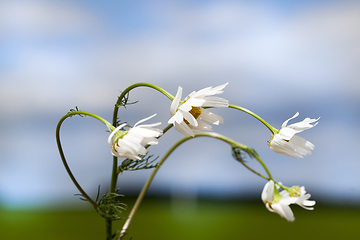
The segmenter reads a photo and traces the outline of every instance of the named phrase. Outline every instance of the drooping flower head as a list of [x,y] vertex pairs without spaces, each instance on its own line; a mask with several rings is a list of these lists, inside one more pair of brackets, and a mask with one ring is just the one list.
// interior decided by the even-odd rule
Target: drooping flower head
[[[206,107],[228,107],[228,100],[221,98],[217,97],[213,97],[213,95],[220,94],[222,93],[224,88],[228,83],[215,87],[209,87],[202,89],[198,91],[194,91],[187,96],[184,101],[181,101],[182,93],[182,89],[183,88],[179,87],[176,95],[171,105],[170,112],[173,116],[169,119],[168,123],[173,124],[176,129],[180,132],[187,136],[194,136],[194,133],[203,130],[212,130],[212,126],[206,123],[210,123],[216,125],[223,123],[223,118],[203,108]],[[199,120],[205,121],[203,122],[197,120]]]
[[128,130],[124,132],[120,130],[127,124],[122,124],[113,130],[110,135],[108,139],[108,144],[112,147],[111,150],[112,154],[117,157],[128,158],[134,160],[139,160],[142,158],[138,155],[145,155],[147,151],[143,145],[149,144],[150,145],[158,144],[158,137],[162,135],[162,130],[154,128],[152,128],[161,124],[160,122],[152,124],[143,125],[139,125],[139,124],[148,120],[155,116],[155,114],[139,121],[133,127]]
[[312,150],[314,149],[314,145],[310,142],[301,137],[294,135],[305,130],[314,127],[319,123],[311,124],[319,120],[321,118],[315,119],[305,118],[303,121],[289,125],[287,125],[289,120],[293,119],[299,115],[298,111],[294,116],[285,121],[282,125],[280,130],[276,134],[271,136],[272,139],[269,142],[270,147],[274,152],[278,153],[297,158],[303,158],[303,156],[310,155]]
[[280,187],[275,186],[274,182],[271,180],[265,184],[261,197],[266,207],[270,212],[274,212],[278,214],[282,217],[289,221],[294,221],[295,219],[292,211],[289,205],[292,204],[296,204],[302,207],[307,210],[313,210],[313,206],[315,205],[315,201],[308,200],[311,196],[310,194],[306,194],[305,187],[294,186],[294,187],[288,189],[288,191],[284,190],[279,193],[278,188]]

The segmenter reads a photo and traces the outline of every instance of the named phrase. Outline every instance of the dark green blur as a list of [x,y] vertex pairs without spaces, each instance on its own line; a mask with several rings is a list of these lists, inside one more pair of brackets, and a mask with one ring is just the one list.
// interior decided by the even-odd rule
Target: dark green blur
[[[148,199],[141,205],[129,229],[126,239],[140,240],[149,239],[159,240],[216,239],[289,239],[294,240],[299,239],[360,239],[360,208],[317,204],[314,211],[308,211],[296,206],[292,206],[296,218],[295,222],[290,223],[276,214],[268,212],[260,200],[256,202],[219,201],[209,200],[194,201],[188,200],[179,200],[173,201],[161,199]],[[0,240],[40,240],[45,239],[60,240],[85,239],[83,240],[105,239],[105,221],[91,209],[82,211],[64,210],[6,210],[2,208],[0,212]],[[123,219],[114,223],[114,230],[122,227]],[[124,213],[125,218],[129,210]]]

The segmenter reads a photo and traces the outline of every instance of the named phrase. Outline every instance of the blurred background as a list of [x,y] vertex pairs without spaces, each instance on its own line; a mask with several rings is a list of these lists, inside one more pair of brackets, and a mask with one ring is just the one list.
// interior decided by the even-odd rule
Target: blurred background
[[[250,172],[232,158],[229,146],[213,139],[198,138],[185,143],[174,152],[161,168],[150,188],[147,199],[133,227],[136,236],[136,228],[147,226],[142,232],[157,239],[190,239],[196,235],[196,239],[241,238],[241,232],[248,232],[247,238],[257,239],[259,226],[267,233],[280,228],[299,239],[308,235],[321,237],[326,227],[328,235],[327,240],[342,237],[358,239],[359,235],[355,230],[360,223],[360,162],[358,156],[360,127],[359,123],[360,83],[360,1],[333,0],[303,1],[264,0],[244,1],[191,0],[177,1],[153,1],[17,0],[0,0],[0,223],[0,236],[4,239],[39,239],[43,238],[62,239],[85,239],[84,231],[92,237],[104,238],[102,221],[88,204],[78,200],[77,193],[61,162],[55,140],[55,128],[60,118],[74,107],[97,114],[111,122],[113,107],[121,91],[133,83],[148,82],[160,86],[175,96],[178,86],[183,86],[183,97],[195,90],[230,82],[221,97],[255,112],[276,128],[298,111],[301,115],[290,123],[301,121],[306,117],[315,118],[321,117],[317,126],[298,135],[315,144],[313,154],[302,159],[295,159],[274,153],[267,145],[271,133],[259,122],[247,114],[231,109],[213,109],[226,120],[223,125],[212,127],[215,131],[256,149],[274,177],[288,186],[303,184],[317,202],[314,212],[294,208],[296,221],[291,224],[266,210],[260,198],[265,181]],[[64,122],[61,132],[62,143],[71,169],[81,185],[90,195],[95,197],[98,186],[105,192],[109,186],[112,158],[106,141],[108,136],[104,125],[91,118],[72,117]],[[161,121],[164,128],[170,116],[170,101],[159,93],[147,88],[137,88],[130,93],[130,101],[140,101],[136,104],[120,109],[119,118],[133,126],[139,119],[158,113],[151,121]],[[126,172],[119,177],[118,187],[130,206],[152,170],[135,172]],[[151,154],[162,156],[182,135],[172,128],[161,140],[159,145],[149,148]],[[251,159],[247,159],[249,165],[261,173],[261,166]],[[159,230],[165,221],[170,225],[166,228],[172,233]],[[16,235],[19,229],[26,229],[26,235]],[[293,234],[303,228],[308,230]]]

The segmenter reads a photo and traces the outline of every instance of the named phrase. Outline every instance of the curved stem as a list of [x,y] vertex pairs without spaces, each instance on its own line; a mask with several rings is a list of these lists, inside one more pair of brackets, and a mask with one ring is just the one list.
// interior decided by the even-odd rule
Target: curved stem
[[[123,227],[117,240],[121,240],[124,236],[135,214],[135,213],[144,197],[149,187],[157,172],[165,161],[173,151],[183,143],[187,141],[188,140],[198,137],[210,137],[218,139],[223,141],[231,145],[232,149],[234,147],[238,147],[244,150],[245,151],[249,151],[248,147],[239,143],[220,134],[212,132],[203,132],[199,133],[195,133],[194,137],[188,136],[190,137],[185,137],[180,140],[171,147],[162,158],[157,165],[149,177],[147,181],[143,187],[131,211],[127,220],[123,226]],[[260,158],[256,159],[264,166],[266,165],[264,165]],[[269,174],[269,172],[266,167],[265,168],[265,169]]]
[[260,163],[266,172],[268,174],[269,178],[266,178],[264,179],[271,180],[273,179],[271,174],[270,173],[268,169],[261,159],[260,159],[258,155],[255,155],[256,160]]
[[133,89],[139,87],[147,87],[152,88],[162,93],[171,100],[175,99],[173,98],[175,97],[163,89],[153,84],[147,83],[137,83],[130,86],[123,91],[120,96],[119,96],[114,108],[113,119],[113,123],[116,128],[116,124],[118,115],[118,110],[120,106],[123,106],[122,101],[125,96]]
[[72,111],[74,112],[70,112],[65,115],[60,119],[56,128],[56,140],[58,148],[62,161],[67,172],[74,184],[80,192],[95,209],[97,208],[97,205],[88,195],[82,188],[72,173],[68,164],[67,163],[62,147],[60,139],[60,129],[62,124],[65,120],[65,119],[74,115],[85,115],[93,117],[101,121],[106,124],[111,124],[104,119],[94,114],[82,111]]
[[268,180],[272,179],[270,173],[268,172],[266,166],[265,169],[267,172],[269,176],[269,178],[264,176],[248,166],[243,160],[243,159],[236,154],[234,154],[234,156],[236,159],[237,160],[246,168],[255,174],[267,180]]
[[228,107],[231,108],[239,110],[244,112],[254,117],[261,122],[274,134],[276,134],[278,130],[279,129],[277,129],[272,126],[259,116],[251,111],[242,107],[235,105],[231,104],[230,103]]
[[[152,88],[162,93],[172,101],[175,97],[163,89],[155,85],[148,83],[137,83],[130,86],[123,91],[118,98],[116,103],[115,104],[113,115],[113,126],[117,127],[118,111],[120,106],[125,106],[127,100],[123,101],[125,97],[131,90],[141,86],[146,87]],[[113,162],[111,180],[109,192],[113,194],[116,190],[116,186],[119,172],[117,171],[118,166],[118,161],[117,157],[113,156]],[[106,219],[106,239],[112,239],[112,222],[110,219]],[[165,132],[171,128],[171,126],[169,126],[163,130],[165,131]],[[147,148],[150,146],[144,146]]]

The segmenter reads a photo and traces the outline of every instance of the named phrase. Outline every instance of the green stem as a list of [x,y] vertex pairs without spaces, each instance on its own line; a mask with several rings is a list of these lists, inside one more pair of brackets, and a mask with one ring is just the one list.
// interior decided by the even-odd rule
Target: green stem
[[106,227],[106,240],[112,240],[112,221],[110,219],[106,219],[105,223]]
[[62,147],[60,137],[60,129],[62,124],[67,118],[72,116],[75,115],[83,115],[90,116],[101,121],[107,125],[107,126],[112,125],[104,119],[94,114],[88,112],[80,111],[74,111],[68,113],[61,118],[58,123],[56,130],[56,140],[58,148],[62,161],[67,172],[74,184],[80,192],[83,197],[85,197],[88,202],[89,202],[96,210],[97,206],[96,202],[91,199],[86,192],[85,192],[77,181],[75,177],[72,173],[68,164],[67,163]]
[[[267,172],[269,175],[269,177],[266,177],[256,171],[248,166],[243,160],[243,159],[236,154],[234,154],[234,157],[245,167],[252,172],[257,175],[267,180],[270,180],[271,179],[271,175],[270,174],[267,170],[266,166],[264,167]],[[251,156],[253,156],[252,154]]]
[[[171,147],[162,158],[157,165],[149,177],[147,181],[143,187],[130,213],[128,218],[123,227],[117,240],[121,240],[124,236],[130,224],[148,189],[157,172],[165,161],[173,151],[183,143],[191,139],[198,137],[210,137],[218,139],[230,144],[232,148],[234,147],[238,147],[248,152],[250,148],[220,134],[212,132],[202,132],[200,133],[195,133],[194,137],[188,136],[190,137],[185,137],[180,140]],[[270,174],[266,167],[263,163],[260,158],[256,159],[264,166],[267,173]]]
[[[113,115],[113,126],[117,127],[118,111],[120,106],[125,106],[126,100],[123,104],[123,100],[128,93],[133,89],[137,88],[138,87],[147,87],[152,88],[162,93],[172,101],[175,97],[163,89],[155,85],[148,83],[137,83],[130,86],[123,91],[118,98],[117,102],[115,104]],[[116,186],[119,172],[117,171],[118,165],[118,159],[114,155],[113,159],[113,163],[111,179],[110,187],[109,192],[113,194],[116,190]],[[106,233],[107,239],[111,239],[112,235],[112,222],[110,219],[106,219]],[[166,131],[172,127],[168,125],[168,127],[163,130]],[[146,148],[150,146],[145,146]]]
[[270,173],[268,169],[261,159],[260,159],[258,155],[255,155],[255,157],[257,160],[262,166],[266,172],[268,174],[269,178],[266,178],[264,179],[271,180],[273,179],[271,174]]
[[[113,164],[112,168],[111,181],[110,186],[109,193],[115,193],[116,191],[117,178],[118,178],[117,168],[118,162],[117,157],[113,156]],[[110,219],[105,219],[106,225],[106,240],[111,240],[113,239],[112,228],[112,220]]]
[[276,134],[278,131],[278,129],[277,129],[272,126],[259,116],[251,111],[242,107],[236,105],[230,104],[229,103],[229,108],[231,108],[239,110],[244,112],[254,117],[261,122],[274,134]]
[[113,115],[113,123],[116,128],[116,124],[118,115],[118,110],[120,106],[123,106],[122,101],[126,95],[127,94],[133,89],[137,88],[138,87],[147,87],[152,88],[162,93],[172,101],[174,98],[175,97],[163,89],[153,84],[147,83],[137,83],[135,84],[134,84],[125,89],[118,98],[118,99],[115,105]]

